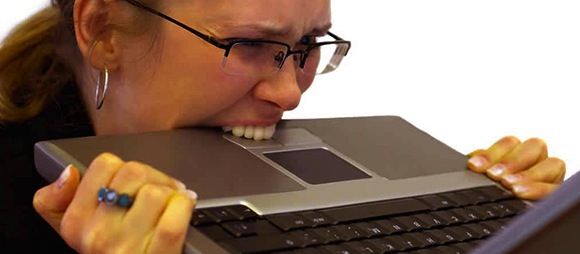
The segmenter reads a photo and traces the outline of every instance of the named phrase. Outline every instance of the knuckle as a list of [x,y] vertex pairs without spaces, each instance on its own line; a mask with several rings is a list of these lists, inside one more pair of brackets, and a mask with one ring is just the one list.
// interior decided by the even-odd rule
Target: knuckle
[[511,136],[506,136],[500,139],[499,142],[499,143],[507,145],[516,145],[520,143],[521,143],[520,139],[515,136],[513,136],[509,135]]
[[169,195],[169,192],[164,188],[160,186],[152,184],[144,184],[140,189],[138,192],[139,197],[151,201],[163,201],[167,199]]
[[545,141],[543,139],[535,137],[534,137],[526,140],[525,143],[528,144],[539,147],[543,150],[545,150],[547,149],[547,145]]
[[60,223],[60,234],[66,242],[72,241],[76,236],[77,238],[79,234],[78,229],[78,227],[82,225],[83,216],[77,212],[69,209],[64,215]]
[[561,169],[561,170],[566,168],[566,164],[565,161],[557,157],[550,157],[546,159],[549,163],[554,165],[556,168]]
[[107,240],[110,233],[103,227],[98,227],[92,229],[88,231],[86,235],[84,235],[81,248],[83,253],[106,253],[106,248],[110,247]]
[[116,175],[116,179],[118,176],[119,178],[129,180],[142,179],[145,177],[146,173],[146,167],[142,164],[138,162],[132,161],[130,161],[125,163]]
[[157,237],[163,242],[169,245],[181,244],[181,243],[185,237],[186,232],[177,227],[171,226],[172,225],[160,224],[162,225],[158,225],[157,232]]

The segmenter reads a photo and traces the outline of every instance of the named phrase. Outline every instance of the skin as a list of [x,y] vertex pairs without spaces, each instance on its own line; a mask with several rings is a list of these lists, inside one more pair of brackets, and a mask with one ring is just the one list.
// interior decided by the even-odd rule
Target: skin
[[[275,75],[260,77],[244,77],[228,75],[221,70],[222,51],[168,22],[161,22],[155,38],[149,33],[128,36],[113,30],[99,34],[104,26],[130,20],[127,15],[136,8],[118,0],[76,0],[75,5],[75,19],[81,21],[75,23],[78,46],[88,60],[81,70],[86,80],[79,81],[97,135],[129,133],[156,130],[166,130],[188,126],[270,125],[280,120],[284,111],[294,109],[299,103],[301,94],[311,85],[314,78],[297,71],[290,57]],[[180,183],[149,166],[136,162],[126,162],[112,154],[103,154],[94,159],[81,182],[77,168],[68,167],[56,182],[39,190],[34,197],[34,207],[71,247],[80,252],[151,252],[180,253],[197,195]],[[195,1],[167,0],[161,10],[167,14],[204,33],[220,38],[260,38],[282,41],[294,46],[302,36],[326,31],[330,25],[330,0]],[[549,157],[544,141],[534,138],[522,142],[515,137],[508,136],[501,139],[486,149],[480,149],[470,153],[469,168],[474,171],[484,173],[513,191],[519,198],[538,199],[550,193],[564,179],[565,165],[561,160]],[[122,193],[127,193],[136,197],[134,205],[129,210],[100,204],[95,198],[100,186],[108,186]],[[97,111],[94,106],[94,80],[90,78],[106,67],[110,75],[109,90],[103,108]],[[273,27],[276,33],[261,32]],[[190,13],[204,13],[203,18]],[[95,38],[99,38],[91,50]]]

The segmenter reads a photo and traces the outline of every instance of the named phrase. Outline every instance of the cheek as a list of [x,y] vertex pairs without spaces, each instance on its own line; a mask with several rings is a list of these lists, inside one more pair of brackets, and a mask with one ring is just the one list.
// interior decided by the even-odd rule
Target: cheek
[[241,99],[252,87],[257,81],[253,79],[239,77],[225,74],[221,66],[223,55],[223,51],[202,42],[197,42],[195,38],[185,37],[181,38],[175,38],[172,42],[166,41],[156,69],[157,86],[171,94],[169,100],[161,103],[167,103],[164,109],[174,112],[177,125],[196,125],[208,118],[219,113]]
[[300,89],[303,94],[312,84],[316,75],[310,75],[298,74],[297,77],[297,82]]

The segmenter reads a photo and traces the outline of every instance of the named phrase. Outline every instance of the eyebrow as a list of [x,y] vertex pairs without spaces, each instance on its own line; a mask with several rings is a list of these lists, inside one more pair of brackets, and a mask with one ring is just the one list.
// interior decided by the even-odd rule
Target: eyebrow
[[[282,36],[290,33],[291,29],[290,27],[286,27],[282,26],[277,23],[273,22],[266,22],[256,23],[240,24],[231,22],[227,22],[223,25],[225,23],[220,24],[220,28],[237,29],[244,28],[251,29],[258,32],[262,35],[269,36]],[[325,35],[332,26],[332,23],[326,23],[323,25],[315,27],[310,31],[306,34]]]

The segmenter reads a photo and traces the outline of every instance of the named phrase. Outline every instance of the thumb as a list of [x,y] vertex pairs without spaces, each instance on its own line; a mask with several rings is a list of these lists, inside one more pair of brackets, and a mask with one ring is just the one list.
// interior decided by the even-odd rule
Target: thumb
[[39,189],[35,194],[33,200],[33,205],[35,209],[41,216],[45,220],[58,232],[60,231],[60,223],[65,212],[73,198],[80,181],[80,175],[78,169],[72,165],[68,165],[63,171],[57,180],[51,184]]

